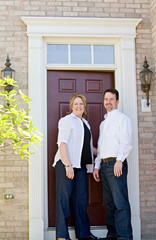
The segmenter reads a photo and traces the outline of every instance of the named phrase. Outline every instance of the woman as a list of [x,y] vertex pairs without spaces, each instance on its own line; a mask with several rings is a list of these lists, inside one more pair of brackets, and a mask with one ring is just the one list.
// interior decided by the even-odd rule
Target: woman
[[[74,94],[70,100],[70,114],[60,119],[58,126],[59,130],[58,137],[58,150],[56,154],[54,163],[56,176],[56,236],[57,240],[70,240],[68,229],[68,219],[70,215],[70,198],[72,198],[74,214],[75,226],[76,237],[80,240],[92,240],[97,238],[91,234],[90,229],[90,224],[87,212],[88,191],[87,190],[87,171],[92,173],[93,169],[93,153],[92,140],[91,136],[90,127],[88,123],[83,117],[86,113],[86,98],[81,94]],[[96,149],[93,150],[96,152]]]

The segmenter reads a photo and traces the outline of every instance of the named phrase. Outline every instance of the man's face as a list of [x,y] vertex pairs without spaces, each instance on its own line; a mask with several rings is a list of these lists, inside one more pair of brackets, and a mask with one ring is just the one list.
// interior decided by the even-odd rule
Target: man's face
[[112,93],[108,92],[106,92],[104,96],[104,107],[106,108],[107,112],[111,112],[112,110],[117,109],[119,102],[119,100],[116,100],[116,95]]

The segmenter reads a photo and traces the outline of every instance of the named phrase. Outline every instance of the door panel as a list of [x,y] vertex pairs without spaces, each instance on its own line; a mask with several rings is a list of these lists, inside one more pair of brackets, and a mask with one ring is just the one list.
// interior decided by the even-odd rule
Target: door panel
[[[55,154],[57,150],[57,142],[58,126],[58,122],[60,118],[66,115],[69,110],[69,100],[73,93],[77,93],[76,92],[84,94],[87,100],[87,110],[88,114],[86,118],[91,126],[92,133],[93,137],[94,146],[96,147],[99,133],[99,126],[105,112],[103,105],[103,93],[106,89],[114,87],[114,72],[76,71],[48,71],[47,76],[47,108],[48,142],[48,203],[49,223],[49,227],[55,226],[55,193],[56,195],[55,186],[55,172],[52,166]],[[89,195],[88,206],[88,214],[90,219],[91,225],[106,225],[106,207],[104,204],[103,193],[101,184],[94,181],[92,174],[88,174],[88,191]],[[73,214],[71,210],[71,216],[69,220],[69,225],[72,226],[73,224]]]

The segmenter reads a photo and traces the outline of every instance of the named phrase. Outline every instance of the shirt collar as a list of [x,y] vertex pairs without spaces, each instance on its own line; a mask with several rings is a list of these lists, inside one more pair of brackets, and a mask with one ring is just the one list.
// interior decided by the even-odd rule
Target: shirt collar
[[71,117],[76,117],[73,112],[69,115],[71,115]]
[[107,113],[104,115],[104,119],[105,119],[109,116],[115,115],[119,110],[117,109],[116,109],[112,110],[112,111]]
[[[73,117],[80,119],[81,118],[77,117],[73,112],[70,114],[72,118]],[[84,119],[83,116],[82,119]]]
[[[75,118],[74,117],[78,119],[79,119],[81,118],[77,117],[72,111],[71,115],[70,113],[71,117]],[[86,124],[88,123],[86,119],[82,117],[82,121]]]

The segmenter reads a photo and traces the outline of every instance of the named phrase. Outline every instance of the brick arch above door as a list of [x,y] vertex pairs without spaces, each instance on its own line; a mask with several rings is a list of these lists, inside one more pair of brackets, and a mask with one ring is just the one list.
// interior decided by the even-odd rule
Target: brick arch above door
[[[46,136],[47,129],[46,118],[47,114],[46,110],[47,102],[47,88],[47,69],[70,69],[75,70],[79,69],[84,70],[94,70],[98,71],[105,70],[111,70],[115,71],[115,85],[120,93],[120,109],[127,114],[131,118],[134,130],[133,139],[133,149],[128,160],[129,162],[129,174],[128,178],[129,182],[129,192],[132,211],[132,221],[134,232],[134,239],[140,240],[140,218],[139,195],[139,181],[138,158],[137,113],[136,79],[135,64],[135,46],[136,28],[141,19],[128,19],[124,18],[120,19],[89,18],[64,18],[42,17],[21,17],[27,26],[28,44],[29,92],[29,97],[32,98],[32,103],[31,114],[36,125],[44,134],[43,145],[36,152],[36,154],[30,157],[29,188],[29,207],[30,225],[29,236],[30,240],[39,239],[41,240],[48,239],[49,234],[54,234],[47,231],[48,222],[47,201],[47,167],[46,163],[47,155],[47,134]],[[63,66],[54,66],[46,64],[47,43],[58,43],[59,41],[69,43],[78,43],[85,44],[87,43],[98,44],[102,43],[107,45],[110,41],[115,47],[115,65],[105,66],[107,65],[81,66],[77,65]]]

